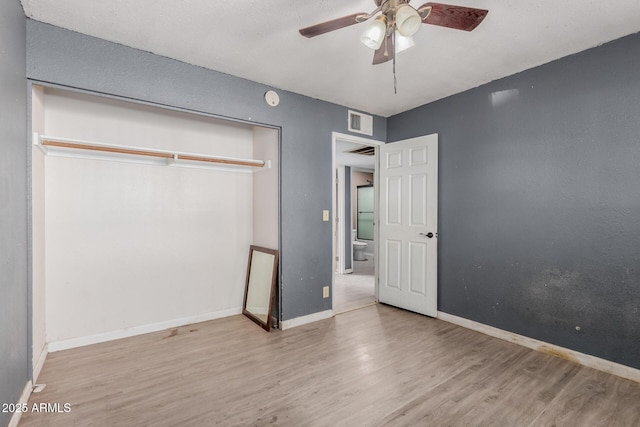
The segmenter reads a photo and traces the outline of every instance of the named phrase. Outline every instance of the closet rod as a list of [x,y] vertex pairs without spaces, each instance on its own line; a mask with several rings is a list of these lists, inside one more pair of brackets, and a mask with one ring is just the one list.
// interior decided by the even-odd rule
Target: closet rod
[[148,156],[171,159],[174,157],[173,154],[169,153],[158,152],[135,149],[127,149],[94,145],[63,142],[42,139],[40,143],[44,146],[50,146],[66,148],[78,149],[96,151],[109,152],[125,154],[141,155]]
[[234,160],[218,158],[212,158],[180,154],[176,155],[177,160],[186,160],[206,162],[227,164],[256,167],[263,167],[265,163],[264,161],[248,161]]
[[265,161],[255,160],[230,159],[204,156],[200,156],[192,154],[186,154],[146,150],[134,148],[124,148],[69,142],[56,141],[42,137],[39,143],[43,146],[47,146],[105,152],[147,156],[159,158],[164,158],[170,160],[184,160],[233,165],[255,167],[264,167]]

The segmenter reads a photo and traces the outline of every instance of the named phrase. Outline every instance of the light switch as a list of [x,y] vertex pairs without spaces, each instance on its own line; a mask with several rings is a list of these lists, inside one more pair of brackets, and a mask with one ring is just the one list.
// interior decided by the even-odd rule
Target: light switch
[[323,210],[323,221],[329,221],[329,210]]
[[328,298],[329,296],[329,286],[324,286],[323,289],[323,298]]

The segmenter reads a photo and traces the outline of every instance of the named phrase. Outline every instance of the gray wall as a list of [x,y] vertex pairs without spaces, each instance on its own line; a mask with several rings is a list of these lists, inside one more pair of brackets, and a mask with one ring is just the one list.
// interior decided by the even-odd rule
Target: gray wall
[[[25,17],[19,0],[0,1],[0,195],[0,403],[16,403],[30,377],[29,370],[28,338],[27,267],[27,151],[26,136]],[[0,412],[0,425],[7,425],[11,414]]]
[[[38,22],[29,20],[27,24],[27,76],[32,79],[123,97],[194,110],[231,118],[281,127],[281,245],[282,319],[286,320],[331,308],[331,299],[322,299],[322,287],[331,284],[332,252],[331,222],[322,222],[322,210],[331,208],[331,131],[347,133],[347,108],[279,90],[281,102],[277,108],[269,107],[262,98],[269,87],[256,83],[87,36]],[[374,139],[386,140],[386,118],[374,117]]]
[[431,133],[439,133],[439,310],[634,367],[640,369],[640,33],[601,46],[415,109],[388,119],[388,142]]

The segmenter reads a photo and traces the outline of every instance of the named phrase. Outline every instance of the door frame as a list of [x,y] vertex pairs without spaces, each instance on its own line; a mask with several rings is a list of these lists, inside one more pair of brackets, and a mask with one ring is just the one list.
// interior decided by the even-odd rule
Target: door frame
[[[378,210],[377,208],[379,203],[378,190],[379,146],[384,145],[384,141],[366,138],[334,131],[332,134],[332,200],[331,230],[332,242],[332,276],[331,287],[332,291],[334,288],[337,265],[336,260],[336,256],[343,255],[338,262],[344,265],[344,249],[345,234],[343,226],[338,226],[339,215],[340,209],[344,210],[344,200],[341,204],[337,199],[337,181],[336,148],[338,140],[363,145],[376,147],[374,174],[374,206],[376,206],[376,211],[374,217],[374,248],[375,294],[377,300],[378,294],[378,259],[377,255],[378,251]],[[334,305],[333,294],[331,295],[332,305],[332,312]],[[351,223],[351,216],[349,220]]]
[[[347,237],[344,226],[338,227],[340,217],[339,213],[342,213],[346,211],[345,200],[347,194],[345,190],[346,172],[346,166],[341,165],[334,168],[335,173],[334,180],[335,192],[334,205],[334,219],[333,224],[338,229],[331,235],[334,236],[333,243],[334,253],[334,273],[339,274],[348,274],[353,272],[353,257],[351,256],[350,268],[347,267],[345,262],[347,258],[345,251],[345,240]],[[349,219],[351,227],[353,227],[352,220]]]

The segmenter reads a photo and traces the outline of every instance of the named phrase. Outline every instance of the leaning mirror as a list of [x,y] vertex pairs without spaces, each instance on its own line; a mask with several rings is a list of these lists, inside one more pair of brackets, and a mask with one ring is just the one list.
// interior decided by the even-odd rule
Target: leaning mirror
[[275,292],[278,262],[278,251],[251,245],[250,250],[248,263],[243,312],[244,314],[262,327],[268,332],[271,326],[270,317],[272,311]]

